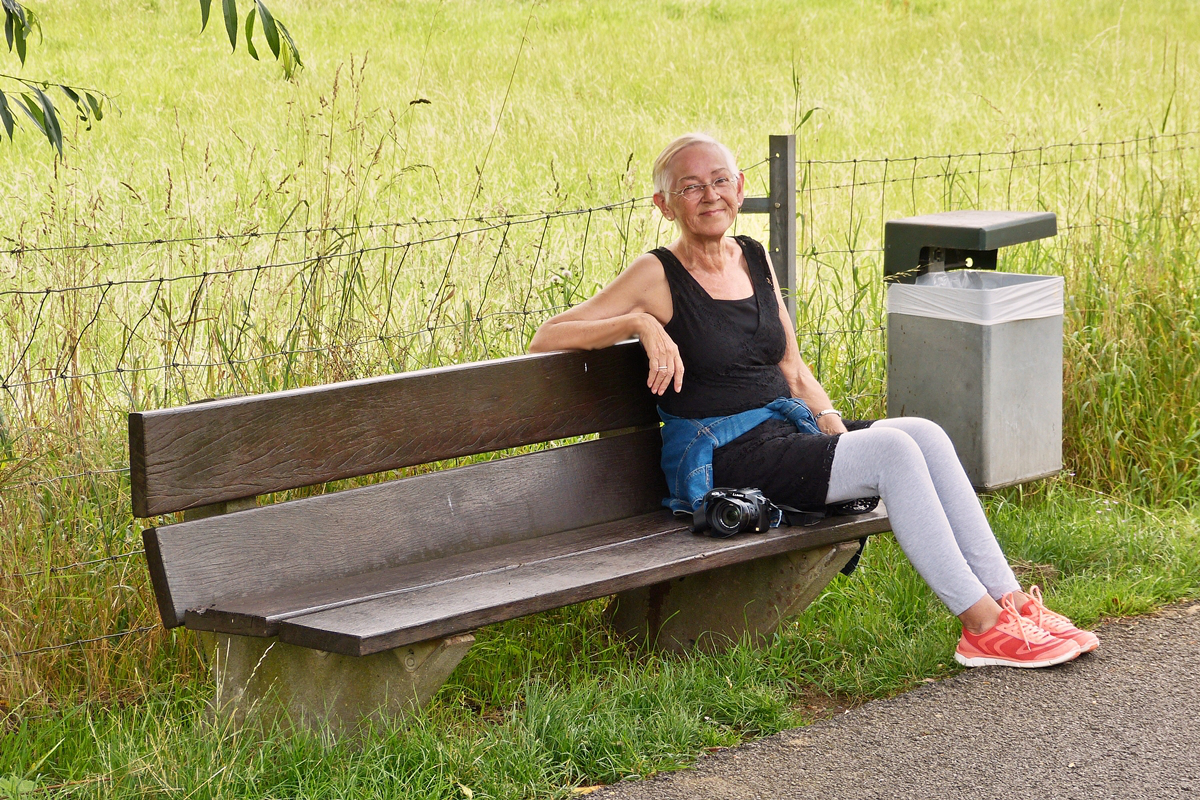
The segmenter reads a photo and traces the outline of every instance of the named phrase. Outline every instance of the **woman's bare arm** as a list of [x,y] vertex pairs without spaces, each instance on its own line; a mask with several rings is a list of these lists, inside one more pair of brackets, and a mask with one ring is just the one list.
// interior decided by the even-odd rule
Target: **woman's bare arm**
[[[817,380],[808,366],[803,360],[798,347],[793,320],[789,316],[779,288],[779,282],[768,255],[768,265],[774,277],[775,291],[781,322],[785,331],[786,348],[784,357],[780,362],[780,367],[789,385],[793,396],[803,400],[814,415],[822,411],[834,408],[833,404],[825,390]],[[828,414],[817,420],[818,425],[825,434],[846,433],[846,428],[837,414]]]
[[672,309],[669,289],[661,263],[654,255],[644,254],[592,298],[548,320],[536,332],[529,346],[530,353],[569,349],[600,349],[633,337],[638,338],[646,352],[650,363],[647,385],[656,394],[662,395],[673,382],[676,392],[682,387],[684,369],[677,347],[663,327],[671,319]]

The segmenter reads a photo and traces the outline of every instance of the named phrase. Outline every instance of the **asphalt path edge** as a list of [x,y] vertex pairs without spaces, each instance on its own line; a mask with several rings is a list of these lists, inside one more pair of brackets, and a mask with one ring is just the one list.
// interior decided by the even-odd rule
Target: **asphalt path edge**
[[589,800],[712,800],[916,798],[1200,798],[1200,600],[1167,607],[1151,615],[1110,621],[1098,629],[1102,647],[1067,664],[1040,670],[988,667],[970,670],[890,698],[870,702],[814,724],[706,755],[687,769],[605,787],[590,794]]

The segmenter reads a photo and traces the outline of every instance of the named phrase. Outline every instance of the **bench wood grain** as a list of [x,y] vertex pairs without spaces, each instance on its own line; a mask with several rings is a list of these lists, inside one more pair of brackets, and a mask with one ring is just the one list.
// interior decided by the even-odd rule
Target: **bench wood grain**
[[643,514],[658,509],[667,489],[658,461],[661,440],[656,428],[269,506],[146,530],[143,539],[162,619],[169,628],[184,623],[184,612],[238,596],[261,594],[447,556]]
[[217,400],[171,409],[131,413],[129,421],[132,502],[135,515],[143,518],[221,502],[453,458],[597,432],[658,423],[652,395],[645,388],[647,361],[639,344],[627,343],[603,350],[523,356],[255,396]]
[[889,529],[886,514],[880,510],[856,517],[833,517],[810,527],[776,528],[765,534],[719,539],[694,534],[664,510],[635,517],[364,575],[257,597],[245,597],[186,614],[188,627],[231,633],[278,636],[280,641],[350,655],[369,654],[651,584],[756,559],[843,542]]

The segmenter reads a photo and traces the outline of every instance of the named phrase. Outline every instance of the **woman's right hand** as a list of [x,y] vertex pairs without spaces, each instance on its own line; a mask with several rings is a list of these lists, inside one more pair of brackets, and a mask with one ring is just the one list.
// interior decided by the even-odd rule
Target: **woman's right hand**
[[653,393],[662,396],[671,384],[678,393],[682,387],[684,368],[678,347],[665,330],[662,324],[651,314],[642,312],[638,316],[637,335],[648,357],[649,363],[648,386]]

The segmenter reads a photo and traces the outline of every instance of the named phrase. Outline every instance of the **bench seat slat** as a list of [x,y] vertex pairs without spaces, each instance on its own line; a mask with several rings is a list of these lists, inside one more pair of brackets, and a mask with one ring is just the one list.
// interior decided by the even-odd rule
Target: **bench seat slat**
[[231,599],[198,609],[189,609],[184,617],[188,628],[263,636],[277,636],[280,621],[332,608],[437,587],[448,593],[455,593],[475,579],[538,562],[574,556],[590,548],[619,546],[639,537],[686,529],[664,509],[630,519],[576,529],[462,554],[294,588],[284,591]]
[[[289,614],[267,601],[259,611],[277,614],[276,631],[283,642],[352,655],[365,655],[436,637],[467,631],[485,625],[755,558],[846,541],[890,529],[882,507],[867,515],[826,519],[814,526],[774,529],[763,535],[744,535],[725,540],[693,535],[685,527],[661,512],[514,544],[488,554],[473,554],[445,559],[419,578],[426,584],[408,590],[311,613]],[[243,618],[241,632],[245,631],[244,619],[253,604],[246,600],[237,608]],[[329,590],[317,588],[308,599],[329,599]],[[444,589],[446,579],[456,579],[453,591]],[[212,618],[214,625],[223,617],[216,608]],[[383,580],[370,586],[376,592],[387,583]]]

